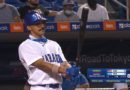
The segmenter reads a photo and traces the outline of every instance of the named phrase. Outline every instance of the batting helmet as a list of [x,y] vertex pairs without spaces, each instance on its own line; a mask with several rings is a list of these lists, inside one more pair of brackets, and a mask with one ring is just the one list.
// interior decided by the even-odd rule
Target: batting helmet
[[25,15],[24,20],[24,22],[26,26],[33,25],[40,23],[46,23],[46,18],[45,18],[40,14],[34,11],[30,11],[32,12],[29,12]]

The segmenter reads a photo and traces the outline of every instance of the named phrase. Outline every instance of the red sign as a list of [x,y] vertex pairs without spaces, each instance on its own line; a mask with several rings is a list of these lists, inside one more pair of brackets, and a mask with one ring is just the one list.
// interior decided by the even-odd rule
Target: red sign
[[22,22],[17,22],[13,23],[10,23],[10,32],[24,32],[24,26]]
[[70,23],[68,22],[61,22],[57,23],[57,28],[59,32],[64,31],[70,31]]
[[104,21],[103,23],[103,27],[105,31],[111,31],[116,30],[116,21]]

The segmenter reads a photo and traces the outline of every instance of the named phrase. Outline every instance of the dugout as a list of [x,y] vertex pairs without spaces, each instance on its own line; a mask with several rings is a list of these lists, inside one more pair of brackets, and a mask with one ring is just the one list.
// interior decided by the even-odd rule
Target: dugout
[[[113,68],[111,67],[118,68],[128,68],[129,66],[129,60],[121,61],[114,61],[118,63],[112,63],[115,62],[106,57],[114,58],[114,56],[125,57],[127,60],[129,57],[129,52],[130,46],[129,48],[130,42],[130,32],[128,31],[118,31],[120,32],[109,31],[108,32],[104,31],[102,32],[86,32],[85,39],[83,46],[82,57],[81,56],[82,61],[78,63],[81,67],[83,73],[86,74],[86,69],[91,67],[96,68]],[[13,68],[11,65],[13,65],[17,64],[18,61],[19,63],[18,58],[17,49],[20,42],[27,38],[27,33],[1,33],[0,42],[1,43],[0,46],[1,62],[1,66],[4,65],[10,66],[12,67],[5,67],[5,70],[1,73],[5,72],[4,74],[9,74],[13,71],[5,71],[7,70],[6,68]],[[77,38],[78,32],[47,32],[46,35],[49,38],[53,40],[55,40],[60,44],[67,59],[71,61],[75,61],[76,56],[77,44]],[[97,57],[99,56],[104,57],[105,60],[103,62],[96,60],[95,61],[93,57]],[[21,80],[19,79],[17,79],[21,81],[21,84],[24,83],[25,78],[23,77],[22,79],[20,76]],[[91,84],[94,86],[98,87],[102,87],[101,85],[99,84]],[[88,56],[86,58],[88,59],[84,60],[84,55]],[[107,85],[103,85],[102,83],[103,87],[105,87],[109,86]],[[12,78],[12,79],[14,82],[16,78]],[[10,81],[9,79],[10,83],[12,83],[11,79]],[[111,84],[109,85],[110,86],[111,86]],[[122,64],[119,64],[120,63]]]

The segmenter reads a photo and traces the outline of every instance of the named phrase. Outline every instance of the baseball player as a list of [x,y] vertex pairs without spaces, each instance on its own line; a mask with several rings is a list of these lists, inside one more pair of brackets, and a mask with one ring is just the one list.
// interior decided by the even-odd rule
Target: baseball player
[[69,63],[66,60],[66,59],[63,54],[61,48],[57,42],[47,39],[44,35],[45,33],[46,19],[38,13],[34,11],[27,13],[24,18],[24,23],[27,29],[28,29],[30,33],[28,38],[20,44],[18,51],[19,51],[19,57],[22,64],[23,64],[27,71],[28,77],[27,84],[29,87],[24,89],[29,90],[62,90],[61,86],[62,82],[62,76],[65,77],[69,76],[78,75],[79,71],[79,68],[75,67],[71,67]]

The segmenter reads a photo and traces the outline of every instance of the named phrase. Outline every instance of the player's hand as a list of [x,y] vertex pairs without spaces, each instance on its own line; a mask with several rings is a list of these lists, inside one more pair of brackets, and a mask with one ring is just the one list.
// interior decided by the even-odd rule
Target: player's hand
[[89,84],[87,79],[81,72],[78,76],[74,77],[73,76],[70,80],[72,84],[72,85],[82,87],[82,88],[85,87],[83,88],[87,87],[85,88],[89,87]]
[[67,75],[71,77],[75,77],[79,75],[80,69],[79,67],[76,67],[76,65],[71,65],[73,66],[67,69],[66,70],[66,75]]

